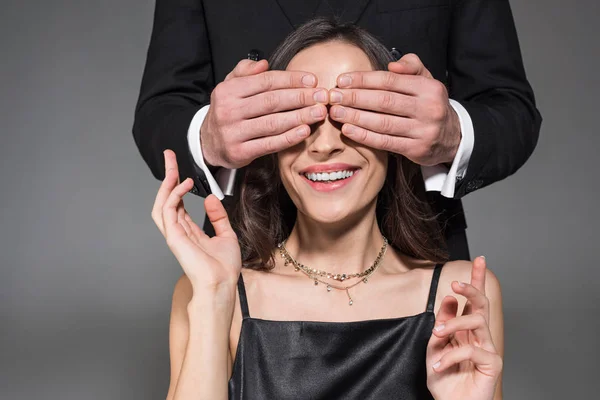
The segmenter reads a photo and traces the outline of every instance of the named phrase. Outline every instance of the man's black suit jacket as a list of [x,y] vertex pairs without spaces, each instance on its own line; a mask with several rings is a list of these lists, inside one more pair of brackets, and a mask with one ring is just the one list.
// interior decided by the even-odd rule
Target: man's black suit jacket
[[[335,9],[341,22],[353,22],[374,34],[387,46],[397,48],[403,53],[416,53],[435,78],[447,84],[450,98],[460,102],[468,111],[473,123],[475,134],[474,147],[465,177],[456,183],[454,199],[447,199],[437,194],[429,194],[435,209],[441,213],[440,221],[448,237],[455,233],[464,233],[466,226],[460,198],[468,193],[511,175],[527,160],[536,145],[541,122],[532,90],[526,78],[515,27],[508,0],[364,0],[346,1],[343,10],[331,6],[338,2],[322,0],[157,0],[152,34],[132,131],[139,151],[157,179],[164,179],[163,150],[168,148],[176,151],[181,177],[192,177],[195,182],[193,192],[203,197],[210,193],[208,182],[191,157],[187,140],[188,127],[194,115],[202,106],[209,104],[211,91],[251,49],[260,49],[266,58],[293,29],[314,16],[332,16]],[[453,258],[469,256],[462,249]]]

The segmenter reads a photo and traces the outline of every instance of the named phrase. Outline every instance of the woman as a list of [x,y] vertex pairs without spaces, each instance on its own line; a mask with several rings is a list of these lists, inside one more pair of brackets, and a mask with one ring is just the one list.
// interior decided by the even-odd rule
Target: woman
[[[444,263],[443,241],[423,200],[423,189],[418,167],[400,156],[361,146],[343,136],[344,129],[329,118],[312,128],[312,134],[304,142],[285,151],[256,160],[245,169],[238,180],[236,208],[232,213],[233,228],[221,203],[212,195],[205,200],[206,213],[217,235],[209,239],[184,210],[182,196],[193,187],[190,178],[179,184],[175,155],[169,150],[165,151],[166,175],[154,203],[153,217],[185,272],[174,290],[170,330],[171,380],[167,399],[334,399],[388,399],[485,400],[502,398],[500,381],[503,349],[503,326],[499,283],[480,256],[472,263],[459,261]],[[271,59],[270,68],[309,71],[316,75],[321,87],[334,90],[338,77],[348,71],[385,70],[392,57],[374,37],[357,28],[317,19],[302,26],[283,42]],[[343,108],[327,105],[332,116]]]

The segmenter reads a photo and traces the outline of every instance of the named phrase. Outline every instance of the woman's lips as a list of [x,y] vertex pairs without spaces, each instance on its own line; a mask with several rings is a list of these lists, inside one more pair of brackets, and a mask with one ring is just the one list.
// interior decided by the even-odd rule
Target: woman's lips
[[356,175],[360,173],[360,169],[355,169],[357,170],[353,170],[353,175],[347,178],[328,182],[320,181],[313,181],[307,178],[304,174],[300,174],[301,178],[306,182],[315,190],[321,192],[330,192],[341,188],[347,185],[354,179]]

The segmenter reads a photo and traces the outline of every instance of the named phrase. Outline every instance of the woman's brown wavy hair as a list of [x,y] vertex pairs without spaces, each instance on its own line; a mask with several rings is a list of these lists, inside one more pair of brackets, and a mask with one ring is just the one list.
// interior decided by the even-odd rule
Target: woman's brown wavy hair
[[[238,236],[242,252],[243,267],[266,271],[274,267],[274,250],[279,242],[288,237],[295,223],[297,210],[282,184],[276,154],[271,154],[257,159],[237,172],[234,207],[230,214],[233,227]],[[377,199],[376,216],[381,232],[397,250],[415,258],[441,262],[447,260],[445,243],[441,231],[425,197],[424,183],[419,166],[400,155],[389,153],[387,177]],[[371,34],[353,24],[341,24],[332,19],[317,18],[302,25],[285,39],[270,57],[269,64],[271,70],[285,70],[292,58],[302,50],[316,44],[335,40],[345,42],[356,46],[365,52],[375,70],[386,70],[389,62],[394,61],[389,50]]]

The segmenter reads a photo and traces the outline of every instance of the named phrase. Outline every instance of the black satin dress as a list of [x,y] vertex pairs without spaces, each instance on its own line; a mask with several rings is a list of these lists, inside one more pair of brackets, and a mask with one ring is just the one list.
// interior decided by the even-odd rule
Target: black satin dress
[[411,400],[433,399],[426,385],[426,348],[435,322],[434,307],[436,292],[442,265],[437,265],[433,272],[426,311],[416,315],[397,318],[347,322],[274,321],[250,317],[242,275],[237,283],[243,318],[237,352],[229,385],[229,399],[274,400],[358,399],[363,400],[380,399],[396,399]]

